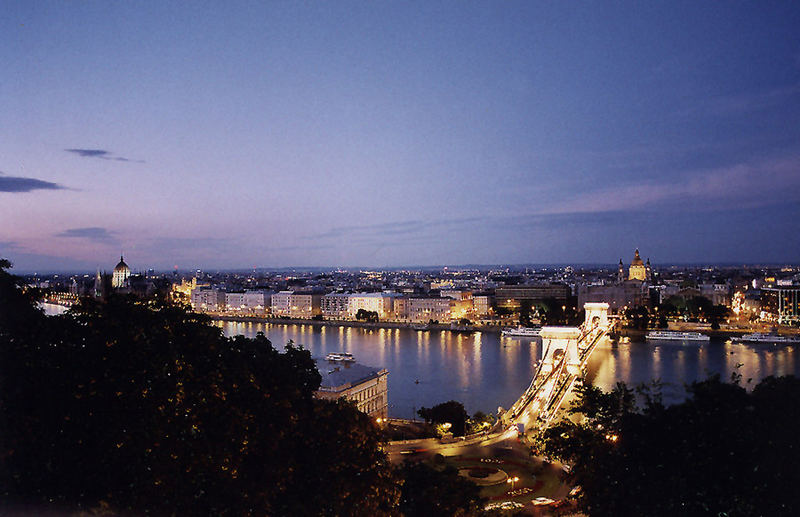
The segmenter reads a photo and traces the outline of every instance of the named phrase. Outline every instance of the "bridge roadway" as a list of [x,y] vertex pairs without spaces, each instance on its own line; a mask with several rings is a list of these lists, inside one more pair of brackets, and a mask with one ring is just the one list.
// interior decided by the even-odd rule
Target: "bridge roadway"
[[[591,325],[587,322],[577,329],[580,333],[577,341],[578,361],[563,349],[561,355],[557,351],[551,355],[549,347],[559,346],[549,339],[530,385],[518,400],[505,412],[501,415],[496,425],[488,432],[464,437],[447,443],[435,438],[389,442],[385,449],[392,461],[401,461],[405,455],[414,454],[418,452],[439,453],[446,455],[460,455],[462,449],[498,444],[517,436],[517,424],[523,424],[526,431],[532,428],[544,429],[548,427],[556,415],[564,399],[568,395],[577,379],[585,370],[586,363],[598,344],[613,330],[615,322],[609,322],[608,326]],[[551,363],[547,358],[554,358]]]
[[[545,349],[535,374],[529,387],[508,411],[503,414],[500,420],[505,427],[522,423],[527,430],[532,426],[542,429],[548,427],[556,415],[565,398],[570,392],[575,382],[585,371],[586,364],[596,347],[613,329],[614,323],[609,325],[589,327],[585,324],[580,327],[580,335],[577,340],[578,360],[571,363],[569,353],[556,354],[555,360],[551,363],[545,360],[550,356],[549,350]],[[548,341],[548,347],[555,346],[552,341]]]

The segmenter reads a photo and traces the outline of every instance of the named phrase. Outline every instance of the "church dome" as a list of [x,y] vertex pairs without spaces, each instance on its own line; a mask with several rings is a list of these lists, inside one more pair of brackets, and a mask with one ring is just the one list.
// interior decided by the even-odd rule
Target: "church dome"
[[127,271],[125,270],[130,271],[130,269],[123,259],[123,256],[120,257],[120,262],[115,266],[114,271],[116,272]]
[[639,250],[637,248],[635,251],[635,255],[631,263],[632,266],[638,266],[643,265],[643,262],[640,256]]

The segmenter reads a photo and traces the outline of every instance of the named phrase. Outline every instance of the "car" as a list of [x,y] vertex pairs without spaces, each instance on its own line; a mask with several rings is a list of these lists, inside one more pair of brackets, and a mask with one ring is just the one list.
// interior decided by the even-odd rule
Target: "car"
[[546,497],[538,497],[534,499],[533,498],[532,503],[533,505],[538,506],[549,505],[555,502],[554,500]]

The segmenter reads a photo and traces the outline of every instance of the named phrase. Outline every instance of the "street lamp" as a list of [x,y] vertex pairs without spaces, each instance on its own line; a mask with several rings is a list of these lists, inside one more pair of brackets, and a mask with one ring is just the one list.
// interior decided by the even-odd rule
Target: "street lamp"
[[506,482],[511,484],[511,491],[515,490],[514,489],[514,484],[519,481],[519,477],[516,476],[512,478],[510,477],[509,477]]

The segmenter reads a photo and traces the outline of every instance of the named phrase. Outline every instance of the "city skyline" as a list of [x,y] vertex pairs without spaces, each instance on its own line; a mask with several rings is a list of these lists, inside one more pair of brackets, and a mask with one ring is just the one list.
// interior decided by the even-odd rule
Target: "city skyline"
[[637,247],[655,263],[792,263],[800,254],[797,225],[800,209],[800,6],[789,4],[552,5],[455,3],[370,6],[358,3],[206,6],[41,3],[7,6],[0,20],[0,52],[8,77],[0,85],[4,123],[0,132],[0,255],[10,258],[19,272],[109,269],[122,251],[130,265],[166,270],[316,267],[398,267],[415,265],[615,263]]

